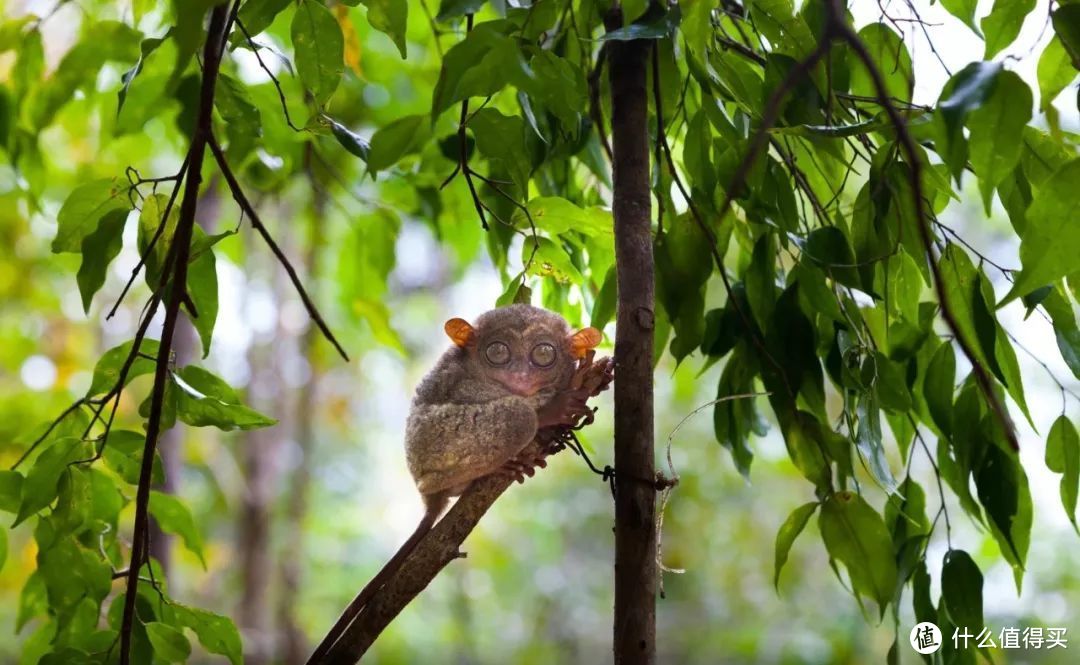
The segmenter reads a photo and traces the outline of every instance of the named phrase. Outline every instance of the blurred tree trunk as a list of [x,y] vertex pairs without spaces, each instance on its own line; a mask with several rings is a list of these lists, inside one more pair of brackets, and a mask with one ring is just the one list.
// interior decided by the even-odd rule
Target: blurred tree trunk
[[[616,475],[615,548],[614,658],[616,665],[633,664],[648,665],[655,662],[655,600],[657,584],[655,505],[653,417],[654,280],[648,128],[647,65],[653,42],[644,40],[614,41],[607,44],[612,103],[613,169],[613,207],[618,294],[615,351],[618,375],[614,385],[614,453]],[[623,27],[621,11],[617,5],[604,19],[609,31]]]
[[[246,481],[246,488],[239,513],[238,541],[240,569],[242,578],[241,597],[237,614],[238,624],[244,636],[246,665],[263,665],[272,661],[280,648],[272,622],[274,567],[272,533],[274,507],[279,497],[280,462],[286,438],[292,430],[290,423],[289,384],[285,373],[297,366],[295,344],[283,322],[285,312],[278,308],[271,338],[263,342],[256,339],[250,348],[248,358],[250,370],[248,397],[251,406],[278,419],[277,426],[248,431],[242,443],[241,463]],[[281,306],[293,296],[279,268],[275,263],[269,266],[273,276],[271,280],[271,301]],[[273,261],[263,249],[260,239],[253,235],[249,237],[253,251],[250,255],[264,266]],[[282,226],[282,245],[288,250],[287,230]],[[261,270],[251,269],[248,274],[260,274]]]
[[[310,650],[307,638],[296,617],[301,591],[304,554],[304,522],[307,516],[311,474],[315,418],[319,373],[315,347],[319,333],[315,325],[309,325],[301,338],[299,352],[308,365],[309,374],[297,397],[295,432],[296,442],[299,450],[297,463],[291,474],[287,500],[285,524],[285,539],[292,546],[282,550],[280,569],[281,585],[278,608],[279,634],[284,642],[281,649],[282,661],[288,665],[304,663]],[[306,282],[316,298],[319,273],[319,255],[322,249],[322,237],[328,194],[313,172],[311,161],[313,147],[309,142],[305,154],[305,162],[312,189],[312,216],[305,260]]]
[[[182,472],[183,446],[186,429],[178,423],[160,436],[158,447],[161,455],[164,481],[154,489],[170,494],[176,494]],[[197,359],[200,347],[196,331],[187,316],[177,319],[172,346],[176,366],[183,366]],[[174,582],[172,555],[173,536],[161,530],[156,520],[151,515],[149,523],[149,555],[158,561],[169,583]],[[211,182],[200,197],[197,209],[196,223],[208,234],[213,234],[220,208],[220,197],[215,182]]]

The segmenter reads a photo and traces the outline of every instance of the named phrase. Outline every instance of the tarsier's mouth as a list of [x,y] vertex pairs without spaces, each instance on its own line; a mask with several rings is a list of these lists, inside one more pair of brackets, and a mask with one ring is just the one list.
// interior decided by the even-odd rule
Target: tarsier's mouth
[[535,395],[539,389],[539,385],[533,380],[528,377],[520,377],[512,375],[499,378],[499,382],[510,391],[516,395],[524,397],[529,397]]

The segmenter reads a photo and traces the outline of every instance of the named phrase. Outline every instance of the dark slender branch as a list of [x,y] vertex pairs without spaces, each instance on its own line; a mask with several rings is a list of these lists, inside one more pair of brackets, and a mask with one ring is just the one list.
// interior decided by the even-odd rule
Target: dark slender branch
[[949,299],[933,245],[932,233],[926,216],[922,177],[923,164],[917,145],[908,128],[906,121],[890,97],[884,78],[865,45],[843,17],[843,10],[832,0],[828,5],[830,30],[848,44],[870,74],[878,99],[896,130],[898,140],[911,170],[911,183],[917,230],[932,273],[934,286],[943,318],[971,365],[979,386],[996,417],[1009,444],[1013,450],[1019,450],[1015,427],[1002,401],[994,390],[989,374],[968,340],[961,333],[956,316],[949,304]]
[[331,331],[304,287],[302,282],[288,259],[272,237],[240,185],[228,164],[225,155],[211,133],[208,133],[207,142],[231,191],[232,195],[243,211],[250,219],[253,227],[257,230],[287,273],[293,285],[297,291],[309,315],[327,339],[335,348],[345,361],[349,361],[348,355]]
[[246,40],[255,56],[259,65],[271,80],[277,92],[286,122],[289,127],[298,132],[302,130],[296,126],[291,119],[287,105],[287,100],[279,81],[263,60],[259,52],[259,46],[254,41],[241,20],[237,17],[236,24],[244,35]]
[[184,181],[190,159],[190,150],[174,178],[175,184],[160,221],[146,248],[142,253],[130,276],[117,299],[106,316],[106,320],[112,319],[148,258],[151,254],[156,244],[166,228],[168,218]]
[[10,469],[14,470],[28,458],[33,452],[51,433],[65,418],[80,407],[88,402],[86,398],[82,398],[77,400],[67,407],[57,418],[53,420],[43,433],[32,442],[29,446],[11,466]]
[[136,496],[132,544],[120,631],[120,665],[129,665],[131,661],[131,646],[140,569],[146,560],[150,489],[157,439],[161,431],[163,406],[168,377],[170,351],[182,300],[185,294],[191,242],[201,179],[201,167],[211,130],[214,91],[229,20],[229,7],[223,4],[211,9],[203,53],[203,73],[197,120],[194,128],[189,156],[191,171],[186,180],[184,197],[171,250],[176,257],[171,266],[172,282],[155,370],[151,404]]

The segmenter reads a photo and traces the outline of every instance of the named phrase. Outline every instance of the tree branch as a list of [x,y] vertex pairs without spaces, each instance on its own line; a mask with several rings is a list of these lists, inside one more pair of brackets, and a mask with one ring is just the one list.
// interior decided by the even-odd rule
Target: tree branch
[[934,248],[932,234],[926,214],[922,179],[923,163],[916,144],[908,128],[906,121],[889,95],[884,78],[865,45],[843,17],[844,11],[832,0],[828,4],[829,31],[847,43],[869,72],[878,99],[896,130],[898,139],[911,170],[911,185],[918,232],[933,276],[933,284],[943,318],[971,365],[980,389],[999,422],[1011,448],[1019,451],[1015,428],[1004,404],[995,391],[989,374],[976,355],[971,344],[960,331],[956,316],[951,307]]
[[147,553],[148,506],[157,439],[161,429],[161,419],[169,369],[170,352],[181,303],[185,294],[191,242],[201,179],[201,165],[211,130],[214,90],[228,28],[229,6],[223,4],[212,8],[203,53],[203,75],[197,119],[188,156],[190,169],[185,185],[185,193],[173,242],[175,258],[172,262],[172,284],[156,363],[151,405],[136,497],[131,557],[127,579],[120,633],[120,665],[130,665],[131,645],[140,570]]
[[287,273],[293,285],[297,291],[309,315],[326,338],[335,348],[346,362],[350,359],[331,331],[304,287],[302,282],[288,259],[272,237],[240,185],[228,164],[225,156],[212,134],[208,134],[207,141],[234,198],[251,221],[252,225],[259,233]]

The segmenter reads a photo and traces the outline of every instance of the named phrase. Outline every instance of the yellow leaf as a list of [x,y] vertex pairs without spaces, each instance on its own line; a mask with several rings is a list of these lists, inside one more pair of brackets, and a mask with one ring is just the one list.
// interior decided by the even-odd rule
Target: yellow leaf
[[361,48],[357,33],[348,13],[349,8],[343,4],[337,4],[335,8],[336,17],[344,37],[344,62],[358,76],[362,76],[361,64]]

